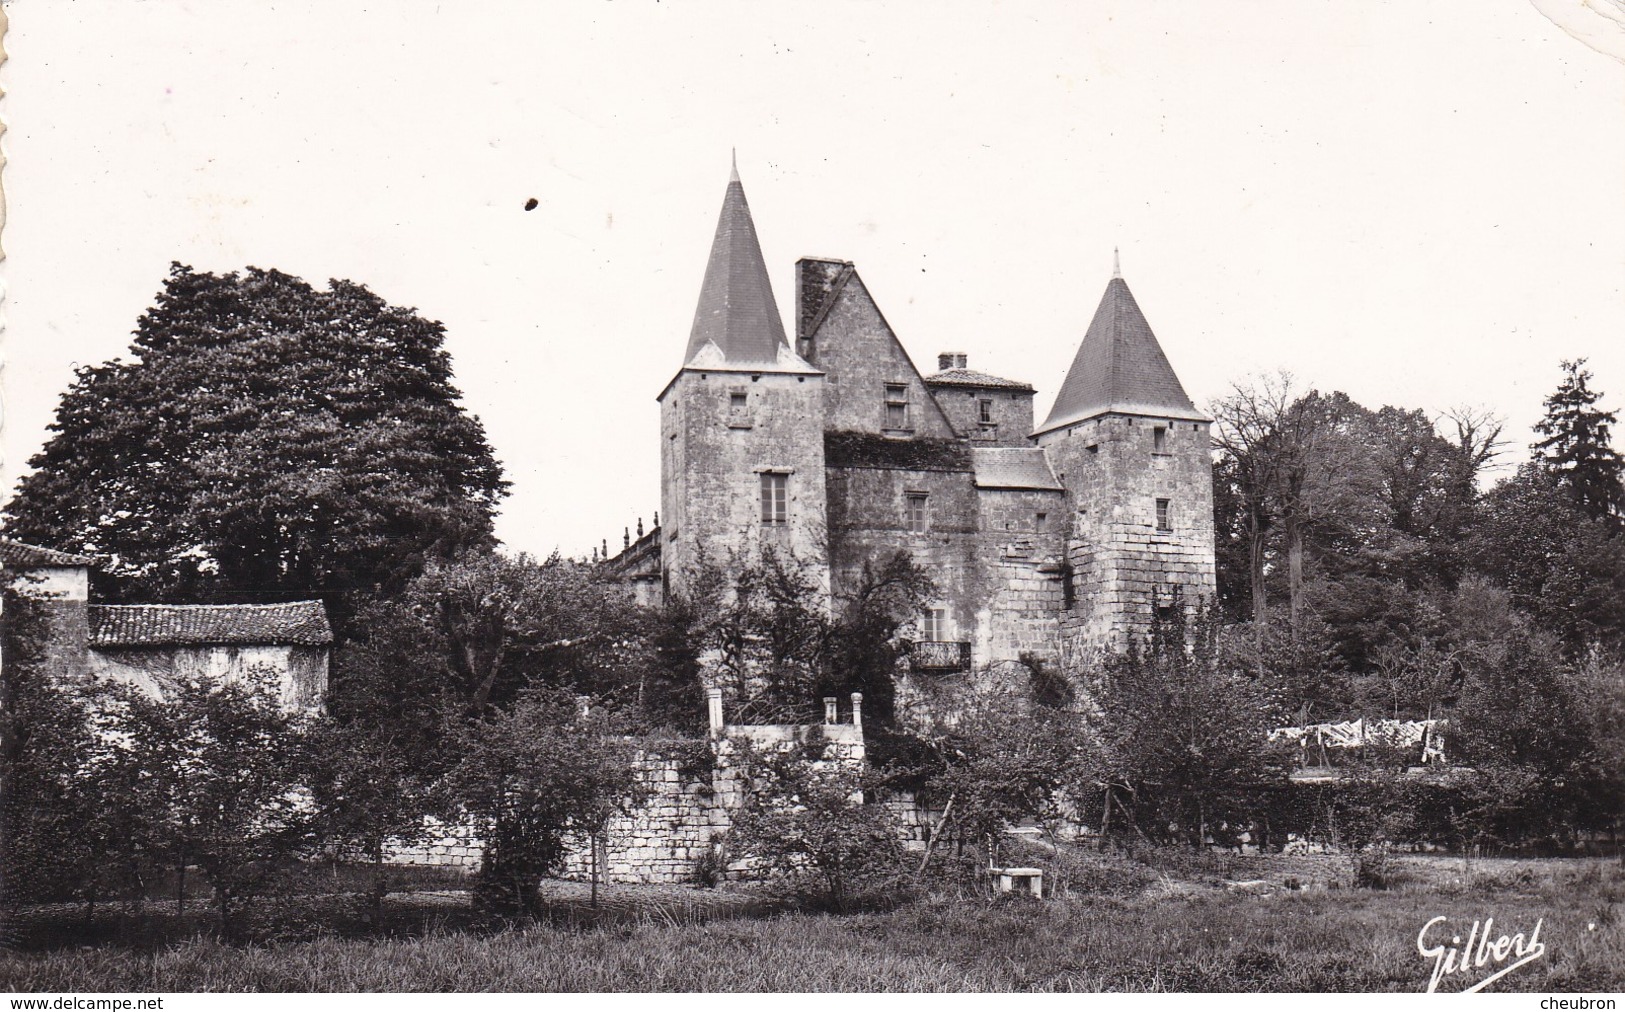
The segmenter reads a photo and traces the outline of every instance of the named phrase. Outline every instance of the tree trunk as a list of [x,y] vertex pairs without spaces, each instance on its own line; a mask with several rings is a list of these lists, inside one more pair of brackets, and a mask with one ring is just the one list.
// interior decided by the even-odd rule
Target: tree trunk
[[1252,619],[1261,637],[1263,628],[1267,625],[1267,602],[1264,575],[1264,559],[1268,526],[1256,508],[1249,511],[1249,570],[1252,611]]
[[1288,517],[1285,527],[1288,554],[1289,598],[1289,618],[1292,643],[1296,647],[1300,640],[1303,603],[1303,565],[1304,549],[1302,524],[1296,517]]

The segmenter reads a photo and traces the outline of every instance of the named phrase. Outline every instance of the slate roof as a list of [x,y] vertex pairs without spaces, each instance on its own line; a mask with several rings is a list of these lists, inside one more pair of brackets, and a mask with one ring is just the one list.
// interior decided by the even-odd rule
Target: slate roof
[[1049,415],[1039,433],[1108,412],[1200,420],[1208,420],[1194,406],[1179,381],[1123,278],[1113,277],[1107,287]]
[[712,368],[760,368],[781,371],[816,372],[789,348],[742,185],[735,171],[727,187],[684,360],[688,364]]
[[76,555],[0,537],[0,565],[17,568],[58,567],[83,567],[92,565],[94,560],[86,556]]
[[301,601],[277,604],[177,605],[89,605],[90,643],[91,647],[173,646],[186,645],[325,645],[332,642],[333,634],[321,601]]
[[1051,470],[1044,450],[1036,447],[989,447],[972,449],[975,486],[979,488],[1045,490],[1061,491],[1063,487]]
[[956,368],[938,372],[924,379],[928,385],[939,386],[1003,389],[1030,391],[1034,389],[1030,384],[1018,381],[1002,378],[970,369]]

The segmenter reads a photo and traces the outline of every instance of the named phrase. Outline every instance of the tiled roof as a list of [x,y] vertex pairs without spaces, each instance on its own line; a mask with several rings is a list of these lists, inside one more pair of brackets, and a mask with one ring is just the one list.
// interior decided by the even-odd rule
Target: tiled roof
[[942,371],[925,378],[927,384],[941,386],[1007,389],[1031,391],[1035,389],[1029,384],[999,377],[969,369],[957,368]]
[[1109,283],[1049,415],[1039,433],[1108,412],[1206,420],[1187,396],[1123,278],[1114,277]]
[[0,537],[0,565],[17,568],[56,567],[80,567],[92,565],[94,560],[85,556],[75,555],[47,548],[27,544],[7,538]]
[[746,368],[754,366],[777,371],[817,371],[794,355],[787,342],[743,188],[735,172],[727,188],[707,267],[684,362],[712,368]]
[[1036,447],[991,447],[971,449],[976,486],[980,488],[1047,490],[1059,491],[1063,488],[1051,469],[1044,450]]
[[321,601],[302,601],[278,604],[182,605],[95,605],[89,606],[90,642],[92,647],[205,645],[326,645],[334,639]]

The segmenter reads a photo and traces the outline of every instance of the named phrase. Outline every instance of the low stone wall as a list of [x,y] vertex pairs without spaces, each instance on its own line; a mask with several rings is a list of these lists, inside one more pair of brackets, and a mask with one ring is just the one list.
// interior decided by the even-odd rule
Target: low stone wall
[[[604,869],[600,880],[616,883],[674,883],[696,881],[712,848],[713,839],[732,825],[732,815],[745,801],[739,775],[732,762],[738,739],[760,748],[794,749],[811,740],[822,739],[832,762],[862,762],[864,753],[861,725],[833,724],[825,725],[728,725],[723,736],[702,744],[712,752],[709,768],[695,769],[691,760],[651,750],[639,754],[634,763],[646,797],[634,810],[611,820],[595,859]],[[427,842],[393,847],[388,858],[391,863],[451,867],[477,871],[483,848],[472,826],[449,826],[434,822]],[[568,837],[563,878],[590,880],[595,866],[592,842],[583,835]],[[694,753],[695,742],[671,750]]]

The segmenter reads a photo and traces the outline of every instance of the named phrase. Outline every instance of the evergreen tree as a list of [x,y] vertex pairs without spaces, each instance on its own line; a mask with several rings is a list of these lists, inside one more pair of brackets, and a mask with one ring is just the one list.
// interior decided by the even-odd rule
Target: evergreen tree
[[1611,427],[1617,420],[1617,413],[1596,407],[1602,395],[1589,387],[1591,373],[1583,368],[1585,359],[1562,362],[1566,375],[1558,389],[1544,400],[1546,415],[1535,427],[1544,437],[1533,447],[1576,504],[1592,519],[1617,519],[1625,505],[1625,486],[1622,482],[1625,464],[1610,443]]
[[203,274],[176,264],[154,306],[138,321],[130,359],[82,368],[60,403],[51,437],[6,510],[9,534],[22,539],[106,557],[103,593],[134,601],[162,596],[282,599],[321,596],[338,605],[341,623],[356,595],[395,591],[429,559],[466,545],[490,543],[492,511],[507,487],[478,422],[460,407],[440,327],[347,281],[332,281],[324,292],[284,273],[250,268],[245,274]]

